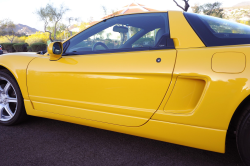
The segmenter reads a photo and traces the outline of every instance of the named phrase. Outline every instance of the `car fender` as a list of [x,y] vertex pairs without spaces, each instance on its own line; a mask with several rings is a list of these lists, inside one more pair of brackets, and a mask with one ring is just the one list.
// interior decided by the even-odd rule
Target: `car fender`
[[22,93],[24,99],[29,99],[27,85],[27,68],[30,62],[35,58],[42,55],[39,55],[35,53],[8,53],[10,54],[5,54],[0,56],[0,63],[1,69],[3,69],[5,68],[9,70],[15,78],[19,86]]

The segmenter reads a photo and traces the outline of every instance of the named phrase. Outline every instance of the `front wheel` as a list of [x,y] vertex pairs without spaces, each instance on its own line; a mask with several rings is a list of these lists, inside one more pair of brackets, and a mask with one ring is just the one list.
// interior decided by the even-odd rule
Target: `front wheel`
[[239,122],[239,124],[237,128],[237,133],[236,138],[238,150],[241,158],[245,164],[245,165],[250,166],[250,107],[248,107],[245,111]]
[[23,98],[20,90],[18,85],[16,81],[9,72],[8,70],[0,70],[0,124],[7,125],[13,125],[18,123],[26,119],[27,115],[25,110],[24,107]]

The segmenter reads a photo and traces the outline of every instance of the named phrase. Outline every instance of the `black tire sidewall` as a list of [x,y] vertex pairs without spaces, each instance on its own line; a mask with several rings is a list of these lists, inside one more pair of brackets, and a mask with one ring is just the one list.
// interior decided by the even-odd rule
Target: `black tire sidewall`
[[1,121],[0,119],[0,124],[7,125],[13,125],[19,122],[21,117],[24,112],[22,111],[24,111],[23,107],[24,109],[23,99],[20,89],[15,79],[6,72],[2,71],[0,71],[0,77],[2,77],[9,81],[12,85],[16,93],[18,103],[17,101],[17,109],[15,115],[8,121]]
[[239,126],[237,131],[237,135],[236,139],[239,153],[241,158],[246,165],[249,166],[250,166],[250,111],[248,111],[248,112],[241,122]]

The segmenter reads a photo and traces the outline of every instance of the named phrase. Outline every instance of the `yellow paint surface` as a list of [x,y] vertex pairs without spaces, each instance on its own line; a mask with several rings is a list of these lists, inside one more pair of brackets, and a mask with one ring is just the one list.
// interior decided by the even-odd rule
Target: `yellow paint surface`
[[84,125],[114,131],[143,137],[167,142],[174,143],[191,147],[224,153],[225,151],[225,146],[224,146],[226,131],[222,130],[212,129],[200,127],[181,124],[171,123],[161,121],[153,120],[149,120],[145,125],[138,127],[128,127],[119,125],[115,125],[81,118],[77,118],[72,116],[67,116],[48,112],[44,111],[37,111],[33,110],[32,106],[30,101],[25,100],[26,109],[30,115],[44,117],[64,121]]
[[231,73],[239,73],[243,72],[246,66],[246,58],[245,54],[238,52],[222,52],[218,53],[215,53],[212,58],[212,69],[214,72]]
[[165,112],[172,113],[177,113],[181,114],[190,113],[193,111],[199,100],[205,87],[205,81],[200,79],[187,78],[183,77],[178,77],[176,82],[172,93],[170,98],[167,103],[164,109]]
[[[141,51],[122,53],[107,53],[107,54],[64,56],[59,61],[50,61],[48,57],[35,58],[29,66],[27,82],[30,99],[33,103],[36,110],[47,111],[65,115],[95,120],[114,124],[132,126],[139,126],[147,122],[160,105],[171,81],[171,79],[176,57],[176,50],[157,50],[153,51]],[[155,62],[157,58],[162,58],[160,63]]]
[[173,40],[174,38],[174,43],[176,48],[190,48],[201,47],[205,47],[205,46],[198,36],[196,34],[192,28],[187,21],[182,12],[178,11],[170,11],[168,12],[169,16],[170,31],[170,35]]

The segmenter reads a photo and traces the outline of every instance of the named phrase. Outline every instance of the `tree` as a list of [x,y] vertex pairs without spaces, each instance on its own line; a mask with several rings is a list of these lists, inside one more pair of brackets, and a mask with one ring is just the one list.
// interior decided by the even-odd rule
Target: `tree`
[[[228,12],[226,18],[229,19],[233,20],[239,23],[243,23],[248,25],[249,23],[250,18],[249,9],[233,9],[235,10],[230,10],[232,11]],[[241,19],[245,18],[244,19],[244,20]]]
[[200,5],[196,4],[192,7],[191,7],[193,12],[196,13],[200,13]]
[[49,37],[52,42],[53,40],[51,38],[51,32],[49,31],[47,31],[47,27],[49,23],[50,16],[50,12],[48,6],[48,4],[45,8],[41,7],[41,8],[35,11],[35,15],[36,13],[40,20],[42,20],[44,23],[44,32],[48,32],[50,34]]
[[11,20],[7,19],[3,20],[0,22],[0,27],[1,33],[5,35],[4,37],[6,37],[9,42],[10,40],[11,44],[14,40],[16,36],[15,30],[14,32],[16,26],[15,25]]
[[[99,35],[99,39],[104,39],[103,35],[104,31],[101,31],[99,32],[95,35]],[[97,39],[98,39],[98,38],[97,37]]]
[[72,31],[69,30],[70,26],[72,25],[72,21],[78,21],[79,19],[78,18],[70,17],[68,18],[67,19],[68,23],[67,27],[67,31],[71,34],[69,35],[72,36]]
[[51,32],[52,36],[56,36],[56,37],[67,29],[67,26],[64,24],[59,22],[57,25],[56,29],[55,26],[48,26],[47,29]]
[[185,6],[183,7],[179,5],[176,1],[177,0],[173,0],[176,4],[176,5],[182,9],[182,10],[187,12],[190,6],[188,2],[190,1],[188,0],[183,0],[185,4]]
[[107,33],[106,35],[108,40],[109,38],[110,40],[110,36],[113,35],[111,33]]
[[5,20],[0,20],[0,36],[2,36],[6,35],[5,26]]
[[89,25],[89,23],[85,22],[81,22],[81,23],[78,27],[80,31],[86,29]]
[[198,13],[203,13],[203,14],[212,16],[222,18],[224,17],[223,9],[221,7],[222,3],[218,2],[213,2],[215,3],[207,3],[203,5],[196,5],[193,7],[192,8],[193,12]]
[[58,33],[59,32],[60,33],[66,30],[67,29],[67,25],[59,22],[56,29]]
[[107,15],[107,10],[106,6],[102,6],[103,11],[105,16]]
[[49,17],[50,21],[54,23],[54,40],[56,40],[56,36],[57,26],[58,22],[62,19],[64,15],[69,9],[70,8],[65,7],[62,3],[59,8],[52,7],[54,6],[51,4],[47,4],[46,8],[48,8],[49,13]]

